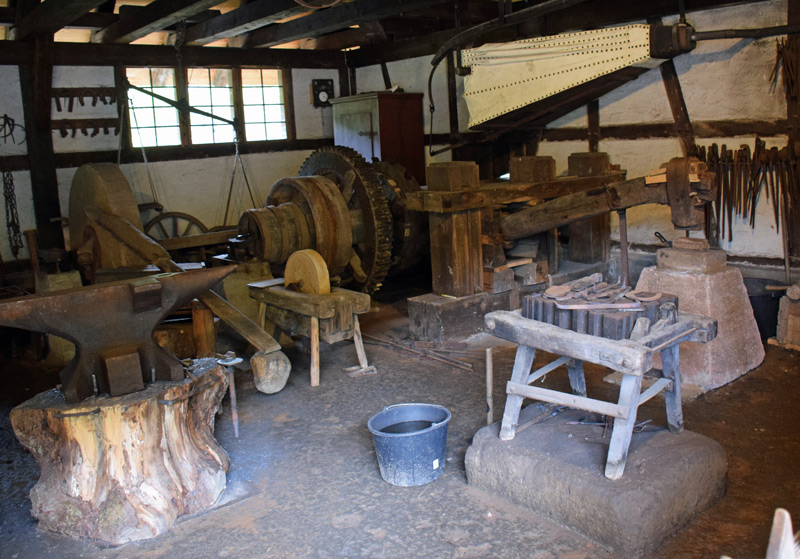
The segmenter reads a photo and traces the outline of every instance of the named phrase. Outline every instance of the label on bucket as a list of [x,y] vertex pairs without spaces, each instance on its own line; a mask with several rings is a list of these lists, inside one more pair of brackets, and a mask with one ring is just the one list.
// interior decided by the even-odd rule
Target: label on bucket
[[439,460],[437,459],[436,458],[433,462],[433,468],[434,470],[438,469],[439,465]]

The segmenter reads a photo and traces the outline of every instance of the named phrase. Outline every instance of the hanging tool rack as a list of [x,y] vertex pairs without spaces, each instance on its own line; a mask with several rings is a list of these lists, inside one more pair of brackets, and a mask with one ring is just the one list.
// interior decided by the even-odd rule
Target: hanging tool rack
[[[57,112],[63,112],[66,104],[66,110],[71,113],[74,109],[76,100],[81,107],[86,106],[87,102],[91,102],[91,107],[96,107],[99,102],[106,106],[116,102],[117,98],[117,90],[113,87],[85,87],[83,88],[53,88],[52,94]],[[101,132],[108,134],[113,130],[114,135],[119,135],[119,117],[114,118],[97,118],[61,119],[52,121],[51,128],[60,132],[61,137],[66,137],[71,134],[73,139],[80,130],[84,135],[92,137],[96,136]]]

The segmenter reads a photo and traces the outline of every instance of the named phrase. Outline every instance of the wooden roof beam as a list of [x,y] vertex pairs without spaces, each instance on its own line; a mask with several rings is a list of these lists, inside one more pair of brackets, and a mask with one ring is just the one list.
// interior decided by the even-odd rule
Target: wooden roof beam
[[356,0],[352,2],[314,12],[304,17],[278,25],[261,28],[251,32],[245,43],[246,47],[273,46],[301,39],[320,36],[338,31],[363,22],[393,16],[406,11],[421,9],[431,5],[431,0]]
[[220,0],[154,0],[145,6],[136,10],[133,14],[122,17],[114,24],[94,34],[91,42],[102,43],[129,43],[153,32],[162,30],[176,23],[183,21],[220,3]]
[[45,0],[34,8],[23,17],[15,29],[15,39],[21,40],[36,34],[52,34],[104,3],[107,0]]
[[284,19],[304,13],[309,10],[299,5],[294,0],[257,0],[246,4],[241,7],[199,24],[187,28],[185,35],[185,44],[204,45],[222,39],[237,36]]

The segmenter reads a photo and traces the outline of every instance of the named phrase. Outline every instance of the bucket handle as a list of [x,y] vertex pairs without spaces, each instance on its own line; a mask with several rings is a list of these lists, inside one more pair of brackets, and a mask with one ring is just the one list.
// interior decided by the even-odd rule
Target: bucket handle
[[[389,410],[393,408],[400,407],[408,405],[415,405],[413,404],[406,403],[402,403],[400,404],[395,404],[388,406],[384,407],[383,411],[385,411]],[[447,417],[445,419],[439,422],[432,422],[432,423],[431,427],[441,425],[447,421]]]

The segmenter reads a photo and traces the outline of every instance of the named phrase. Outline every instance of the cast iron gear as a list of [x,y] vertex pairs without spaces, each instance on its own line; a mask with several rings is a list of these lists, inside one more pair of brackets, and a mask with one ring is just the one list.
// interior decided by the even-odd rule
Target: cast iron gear
[[392,217],[377,174],[355,150],[341,146],[327,146],[319,149],[309,156],[298,171],[300,176],[323,176],[334,182],[342,193],[353,218],[362,222],[355,225],[363,228],[363,234],[354,235],[353,258],[342,279],[350,288],[369,293],[377,291],[392,265]]

